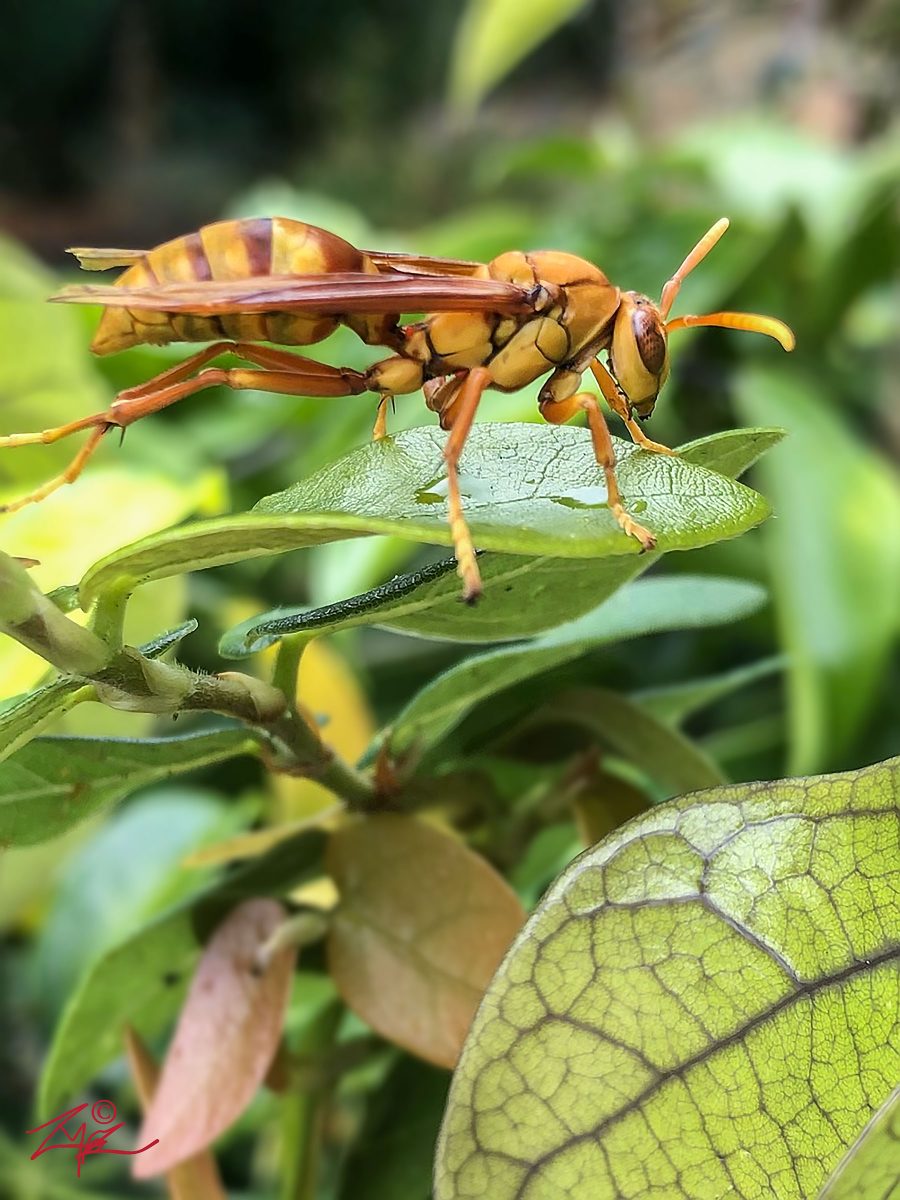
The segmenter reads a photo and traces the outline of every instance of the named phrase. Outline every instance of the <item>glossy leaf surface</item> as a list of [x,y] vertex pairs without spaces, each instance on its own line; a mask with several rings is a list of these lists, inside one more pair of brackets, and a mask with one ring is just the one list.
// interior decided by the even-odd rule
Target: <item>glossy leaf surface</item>
[[[150,536],[96,563],[81,581],[81,604],[87,607],[104,587],[125,582],[131,586],[193,570],[366,534],[396,534],[414,541],[452,545],[446,518],[446,482],[440,459],[445,435],[438,429],[424,426],[361,447],[284,492],[262,499],[251,513],[193,523]],[[606,494],[587,430],[543,424],[476,424],[467,443],[461,485],[475,541],[481,549],[534,556],[589,558],[611,556],[638,559],[640,546],[621,531],[606,506]],[[659,551],[694,548],[736,535],[760,523],[770,512],[765,499],[749,489],[697,462],[716,453],[707,438],[693,459],[656,455],[616,440],[621,490],[635,515],[656,533]],[[748,431],[753,443],[779,436],[768,431]],[[735,435],[726,435],[733,453]]]
[[[402,632],[428,637],[476,642],[509,640],[533,635],[589,611],[619,587],[647,569],[658,558],[657,554],[589,560],[487,553],[479,559],[486,594],[474,609],[461,607],[454,559],[450,558],[392,580],[361,595],[313,610],[277,611],[252,618],[231,630],[221,641],[221,653],[238,658],[256,651],[293,632],[306,632],[321,635],[356,626],[377,624]],[[733,431],[689,444],[681,451],[683,459],[736,478],[781,436],[774,430],[758,429]]]

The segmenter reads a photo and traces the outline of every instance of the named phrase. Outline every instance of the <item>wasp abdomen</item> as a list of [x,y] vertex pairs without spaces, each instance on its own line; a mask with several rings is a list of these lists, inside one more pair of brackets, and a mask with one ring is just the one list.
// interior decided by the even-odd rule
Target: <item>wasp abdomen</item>
[[[152,249],[118,278],[117,285],[136,288],[161,283],[215,280],[232,281],[272,275],[304,275],[346,271],[376,271],[366,255],[338,236],[308,224],[284,218],[254,218],[216,222]],[[207,317],[132,309],[105,310],[91,348],[98,354],[108,354],[140,344],[164,344],[174,341],[212,341],[224,338],[243,341],[269,341],[286,345],[309,345],[329,335],[339,322],[338,318],[308,313],[234,314]]]

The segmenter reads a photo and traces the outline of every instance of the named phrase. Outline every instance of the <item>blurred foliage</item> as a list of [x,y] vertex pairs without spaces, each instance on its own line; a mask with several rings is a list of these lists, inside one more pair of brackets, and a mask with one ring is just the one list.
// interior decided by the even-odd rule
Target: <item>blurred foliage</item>
[[[679,312],[734,308],[776,313],[796,328],[799,346],[790,360],[765,341],[710,329],[673,337],[673,374],[652,422],[653,437],[676,446],[743,423],[789,431],[750,476],[777,516],[745,537],[660,559],[642,585],[763,589],[771,599],[698,628],[679,599],[669,621],[633,622],[634,641],[598,639],[463,716],[410,784],[408,808],[464,835],[531,905],[581,845],[678,788],[625,737],[635,722],[672,755],[667,768],[706,770],[737,781],[859,766],[900,752],[900,354],[900,135],[889,117],[896,104],[900,11],[890,0],[853,5],[653,5],[364,2],[301,5],[104,0],[69,7],[40,1],[12,6],[2,44],[0,220],[10,235],[0,248],[0,381],[6,433],[76,418],[181,358],[180,348],[145,348],[97,361],[86,350],[96,315],[42,303],[60,277],[67,243],[148,245],[224,215],[277,213],[318,223],[361,245],[485,259],[505,249],[555,246],[596,261],[616,283],[654,295],[710,221],[727,212],[733,228],[681,292]],[[5,853],[0,868],[0,1122],[0,1174],[13,1199],[146,1194],[109,1159],[75,1185],[69,1163],[28,1162],[24,1137],[43,1069],[44,1094],[114,1095],[134,1128],[139,1108],[109,1032],[115,1019],[133,1019],[158,1053],[183,991],[183,977],[150,991],[138,965],[196,962],[194,931],[227,891],[252,896],[263,871],[273,887],[306,888],[321,874],[321,842],[308,823],[327,822],[335,794],[316,782],[269,774],[248,754],[142,791],[56,840]],[[334,606],[403,572],[401,595],[425,586],[448,637],[423,613],[391,620],[395,599],[378,594],[381,615],[359,622],[329,608],[333,638],[305,652],[298,700],[351,762],[428,690],[466,677],[470,640],[533,635],[592,607],[609,593],[606,558],[566,593],[572,610],[521,614],[537,584],[520,581],[520,628],[511,635],[476,611],[485,633],[469,640],[436,565],[447,552],[382,535],[324,544],[164,578],[138,590],[128,609],[127,641],[139,644],[193,616],[200,626],[179,644],[179,659],[198,671],[222,671],[219,640],[254,621]],[[309,477],[370,438],[373,399],[319,400],[216,391],[160,414],[102,449],[89,474],[42,505],[2,520],[3,550],[42,561],[32,572],[43,591],[78,582],[90,564],[190,518],[225,519]],[[230,1194],[256,1200],[276,1196],[286,1158],[318,1137],[320,1190],[291,1175],[303,1200],[424,1200],[447,1078],[379,1040],[340,1004],[315,946],[298,976],[288,1015],[288,1045],[328,1070],[295,1107],[261,1097],[217,1147]],[[87,737],[169,737],[172,718],[120,712],[56,692],[40,701],[48,732]],[[0,453],[0,493],[8,498],[62,466],[66,444]],[[48,673],[43,661],[4,638],[0,674],[5,702],[37,685]],[[203,854],[243,830],[266,837],[264,858],[222,872]],[[536,421],[535,387],[485,403],[482,421]],[[378,356],[343,329],[317,350],[326,361],[362,368]],[[577,718],[587,693],[596,715],[617,695],[629,720],[600,734]],[[432,422],[416,396],[399,398],[392,433]],[[178,731],[218,737],[220,719],[186,717]],[[272,650],[238,665],[267,675]],[[638,610],[641,591],[621,590],[614,598]],[[67,1042],[80,1011],[92,1031]],[[38,773],[55,764],[32,743]],[[499,579],[515,556],[494,555]],[[541,655],[540,637],[514,653]],[[7,767],[3,786],[26,786]]]

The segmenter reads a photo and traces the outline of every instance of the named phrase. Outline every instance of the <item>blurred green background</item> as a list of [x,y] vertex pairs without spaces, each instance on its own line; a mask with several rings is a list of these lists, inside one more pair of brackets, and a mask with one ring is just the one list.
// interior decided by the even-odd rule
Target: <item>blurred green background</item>
[[[900,752],[900,124],[900,6],[894,1],[770,4],[513,0],[343,0],[339,3],[142,0],[12,1],[0,43],[0,385],[4,433],[41,428],[106,405],[117,388],[136,384],[180,357],[180,349],[140,349],[98,362],[86,350],[97,314],[45,306],[42,297],[75,274],[65,245],[148,246],[224,216],[278,214],[318,223],[363,246],[485,259],[511,247],[568,249],[598,263],[617,284],[653,294],[716,217],[730,215],[733,228],[682,291],[677,312],[738,308],[778,314],[796,329],[798,348],[789,360],[770,342],[712,329],[673,338],[673,372],[648,432],[670,445],[740,424],[781,425],[790,433],[752,480],[773,502],[777,516],[748,537],[688,555],[667,555],[656,571],[728,575],[764,583],[772,604],[740,628],[654,636],[591,657],[581,677],[625,691],[661,687],[774,657],[773,671],[693,719],[688,731],[737,780],[856,767]],[[8,859],[0,866],[2,1024],[0,1114],[12,1142],[21,1138],[46,1041],[85,960],[187,886],[176,866],[185,853],[244,824],[273,801],[250,767],[137,797],[106,823]],[[367,440],[375,399],[312,400],[210,391],[131,430],[122,450],[109,442],[81,483],[2,522],[3,549],[39,559],[42,587],[71,583],[101,553],[193,514],[242,509]],[[218,670],[217,637],[239,619],[277,605],[320,604],[346,597],[439,555],[406,543],[368,538],[152,585],[134,600],[130,636],[137,641],[194,614],[201,627],[181,648],[188,664]],[[309,669],[310,704],[332,714],[331,736],[354,754],[421,684],[464,655],[461,646],[354,630]],[[0,1135],[0,1173],[13,1196],[91,1196],[91,1187],[28,1157]],[[232,1179],[248,1195],[269,1196],[265,1101],[233,1138]],[[0,453],[0,495],[12,498],[68,458],[68,446]],[[148,733],[151,719],[86,706],[66,719],[69,732]],[[0,697],[21,693],[42,678],[42,663],[17,647],[0,647]],[[515,396],[490,396],[480,420],[536,420],[535,387]],[[344,329],[320,349],[324,359],[360,367],[378,357]],[[432,421],[418,397],[402,397],[389,424],[394,430]],[[329,1131],[339,1150],[347,1129]]]

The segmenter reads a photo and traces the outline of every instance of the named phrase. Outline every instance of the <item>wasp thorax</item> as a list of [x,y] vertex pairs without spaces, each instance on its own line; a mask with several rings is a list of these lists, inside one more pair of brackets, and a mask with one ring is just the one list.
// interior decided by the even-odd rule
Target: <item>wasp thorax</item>
[[632,292],[625,292],[622,296],[613,331],[612,343],[609,354],[612,372],[634,411],[641,417],[649,416],[653,409],[658,393],[668,374],[668,355],[665,325],[656,306],[648,297]]

